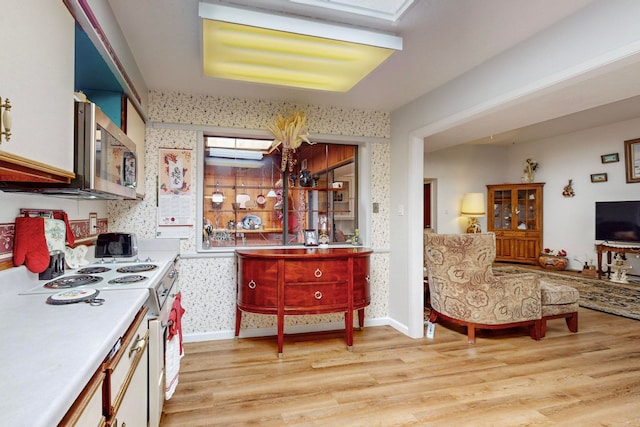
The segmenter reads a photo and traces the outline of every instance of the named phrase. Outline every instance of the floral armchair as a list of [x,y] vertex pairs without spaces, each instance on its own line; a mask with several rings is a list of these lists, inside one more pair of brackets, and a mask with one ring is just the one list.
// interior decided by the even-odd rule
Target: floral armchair
[[439,318],[467,327],[468,343],[475,344],[475,329],[495,329],[519,326],[528,326],[530,335],[535,340],[540,340],[542,316],[540,278],[535,274],[531,273],[494,276],[492,266],[495,259],[495,235],[491,233],[479,233],[477,234],[425,234],[425,260],[427,267],[431,309],[429,321],[434,322]]

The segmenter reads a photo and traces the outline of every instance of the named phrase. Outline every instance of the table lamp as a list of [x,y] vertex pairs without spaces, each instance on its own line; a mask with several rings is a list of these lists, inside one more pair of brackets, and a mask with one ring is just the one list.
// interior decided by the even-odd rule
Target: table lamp
[[463,197],[461,211],[461,215],[469,217],[469,222],[466,231],[468,233],[480,233],[481,231],[480,225],[477,218],[485,216],[485,212],[484,193],[465,193]]

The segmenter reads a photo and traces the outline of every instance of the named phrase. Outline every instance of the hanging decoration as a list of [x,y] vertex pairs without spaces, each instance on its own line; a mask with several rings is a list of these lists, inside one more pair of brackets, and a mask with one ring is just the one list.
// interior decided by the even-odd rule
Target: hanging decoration
[[576,196],[575,195],[575,193],[573,187],[572,188],[573,180],[571,179],[569,179],[568,183],[563,189],[562,195],[567,198]]
[[295,155],[296,151],[301,145],[303,141],[312,144],[308,139],[308,135],[305,131],[306,115],[302,112],[297,112],[293,113],[290,117],[285,118],[279,114],[276,122],[268,127],[275,137],[272,146],[272,150],[282,144],[282,158],[281,169],[283,173],[289,166],[289,172],[293,172],[297,161]]

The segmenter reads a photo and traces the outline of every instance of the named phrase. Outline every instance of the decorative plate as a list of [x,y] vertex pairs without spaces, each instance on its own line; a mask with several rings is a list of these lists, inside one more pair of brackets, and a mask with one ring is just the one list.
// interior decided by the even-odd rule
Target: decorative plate
[[261,224],[261,218],[255,215],[251,214],[246,216],[241,220],[241,224],[244,229],[250,230],[254,229],[258,229]]
[[70,304],[80,302],[93,300],[99,293],[99,290],[95,289],[71,289],[73,290],[68,290],[49,296],[46,301],[48,304],[57,305]]
[[220,204],[224,201],[224,197],[223,193],[219,192],[213,192],[211,198],[213,203]]

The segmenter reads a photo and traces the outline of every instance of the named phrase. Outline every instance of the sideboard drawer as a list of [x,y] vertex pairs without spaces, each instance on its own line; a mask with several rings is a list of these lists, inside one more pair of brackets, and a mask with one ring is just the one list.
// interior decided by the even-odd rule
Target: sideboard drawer
[[316,307],[323,306],[340,307],[342,306],[347,307],[348,303],[348,282],[344,281],[337,281],[339,282],[311,284],[285,284],[285,290],[284,301],[285,307]]
[[317,260],[303,260],[289,261],[285,262],[285,274],[284,278],[286,283],[299,282],[326,282],[340,280],[344,280],[348,273],[348,260]]
[[270,260],[240,259],[238,263],[237,296],[237,302],[243,306],[252,306],[266,308],[277,308],[277,276],[278,266],[276,261]]

